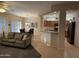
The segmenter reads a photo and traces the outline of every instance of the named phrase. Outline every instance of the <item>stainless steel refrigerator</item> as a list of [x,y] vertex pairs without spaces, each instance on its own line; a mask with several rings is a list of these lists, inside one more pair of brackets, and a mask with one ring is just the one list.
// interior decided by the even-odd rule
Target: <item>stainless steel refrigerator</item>
[[68,34],[67,40],[70,44],[74,45],[75,33],[75,20],[74,22],[70,22],[68,26],[68,30],[67,34]]

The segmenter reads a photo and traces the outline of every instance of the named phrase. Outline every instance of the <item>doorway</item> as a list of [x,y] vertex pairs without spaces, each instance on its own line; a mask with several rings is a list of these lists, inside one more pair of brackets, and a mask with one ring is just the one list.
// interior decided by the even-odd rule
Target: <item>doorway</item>
[[[78,21],[78,10],[67,10],[66,13],[66,20],[65,27],[66,25],[65,30],[65,50],[64,51],[65,57],[73,57],[77,56],[78,58],[78,55],[76,53],[78,49],[77,46],[79,44],[75,44],[77,43],[77,30],[78,32],[77,26],[79,26]],[[73,52],[74,52],[74,53],[73,54]],[[79,53],[78,52],[78,54],[79,54]]]

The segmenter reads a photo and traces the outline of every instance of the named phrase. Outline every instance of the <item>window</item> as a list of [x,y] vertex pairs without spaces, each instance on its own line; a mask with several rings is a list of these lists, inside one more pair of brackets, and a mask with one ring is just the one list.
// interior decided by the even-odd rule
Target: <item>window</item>
[[7,17],[4,17],[0,16],[0,34],[2,31],[7,32],[8,30],[8,21]]
[[2,19],[0,17],[0,34],[2,31]]
[[[9,29],[8,24],[9,26],[9,22],[8,19],[9,21],[8,16],[4,16],[6,15],[2,16],[4,15],[0,16],[0,33],[2,33],[4,31],[6,34],[8,31],[8,27]],[[11,20],[11,32],[20,32],[21,26],[21,20],[15,19],[17,18],[13,18],[9,20]]]
[[20,32],[21,26],[21,21],[17,20],[12,20],[11,24],[12,30],[12,32]]
[[3,20],[3,22],[4,32],[8,32],[8,20],[6,16]]

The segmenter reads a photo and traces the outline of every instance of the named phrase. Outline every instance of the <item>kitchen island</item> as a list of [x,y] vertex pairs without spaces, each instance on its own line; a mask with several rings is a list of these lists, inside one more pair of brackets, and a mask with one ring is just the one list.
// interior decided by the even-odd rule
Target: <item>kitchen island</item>
[[41,31],[42,33],[41,38],[43,43],[44,42],[47,46],[56,47],[57,47],[58,33],[58,31],[50,30],[45,30]]

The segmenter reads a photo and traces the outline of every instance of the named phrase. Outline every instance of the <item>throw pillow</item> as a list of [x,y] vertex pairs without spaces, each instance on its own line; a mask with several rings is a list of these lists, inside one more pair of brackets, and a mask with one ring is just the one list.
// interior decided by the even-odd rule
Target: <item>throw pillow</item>
[[22,40],[26,40],[27,36],[28,35],[24,35]]

